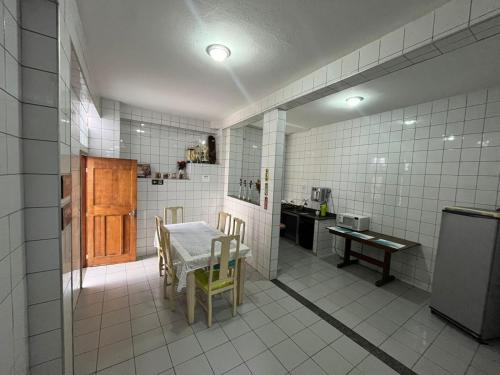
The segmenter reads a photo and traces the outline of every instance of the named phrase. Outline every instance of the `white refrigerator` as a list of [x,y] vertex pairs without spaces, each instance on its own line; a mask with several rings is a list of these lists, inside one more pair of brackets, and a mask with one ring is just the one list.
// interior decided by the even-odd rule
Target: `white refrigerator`
[[486,340],[500,337],[500,211],[492,211],[459,207],[450,207],[443,210],[434,272],[430,306],[431,311],[448,320],[480,340]]

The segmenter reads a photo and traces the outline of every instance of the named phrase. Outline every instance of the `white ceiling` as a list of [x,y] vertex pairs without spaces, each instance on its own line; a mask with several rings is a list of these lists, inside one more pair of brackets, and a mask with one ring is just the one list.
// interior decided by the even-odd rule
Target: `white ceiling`
[[[143,107],[211,120],[220,119],[253,101],[385,34],[443,4],[446,0],[192,0],[77,0],[87,40],[90,69],[99,95]],[[213,43],[223,43],[232,50],[232,57],[222,65],[212,61],[205,53],[206,46]]]
[[[403,107],[472,91],[478,89],[500,85],[500,35],[455,51],[352,88],[331,95],[293,109],[287,112],[288,132],[295,132],[314,127]],[[353,96],[361,96],[366,99],[355,108],[349,108],[344,99]]]

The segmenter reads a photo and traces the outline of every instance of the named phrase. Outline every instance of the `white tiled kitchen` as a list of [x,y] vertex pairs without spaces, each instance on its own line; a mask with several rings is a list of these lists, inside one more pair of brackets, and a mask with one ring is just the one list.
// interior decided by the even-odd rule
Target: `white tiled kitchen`
[[0,374],[15,374],[320,375],[359,374],[500,375],[500,33],[500,0],[343,1],[225,0],[146,1],[118,0],[0,0]]

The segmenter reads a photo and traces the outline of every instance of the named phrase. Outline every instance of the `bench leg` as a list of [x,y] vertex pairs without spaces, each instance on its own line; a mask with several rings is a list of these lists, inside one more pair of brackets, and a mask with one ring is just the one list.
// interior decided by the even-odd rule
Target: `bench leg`
[[378,288],[379,287],[389,282],[394,280],[395,278],[394,276],[390,275],[391,253],[387,251],[386,251],[384,255],[383,270],[383,274],[381,279],[376,281],[375,284]]
[[351,253],[351,239],[346,238],[345,240],[345,244],[344,257],[343,262],[337,264],[337,268],[342,268],[349,265],[358,263],[358,259],[354,259],[352,260],[350,259]]

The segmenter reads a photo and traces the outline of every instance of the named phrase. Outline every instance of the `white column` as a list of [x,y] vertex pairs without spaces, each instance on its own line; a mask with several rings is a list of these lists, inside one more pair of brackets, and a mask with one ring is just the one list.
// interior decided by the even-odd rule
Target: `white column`
[[[268,253],[268,257],[263,259],[262,268],[267,271],[270,279],[276,278],[277,274],[279,242],[279,229],[282,192],[284,157],[284,150],[286,119],[286,111],[275,109],[264,113],[263,132],[262,163],[261,182],[262,180],[261,206],[264,210],[265,224],[264,232],[265,238],[265,248]],[[265,199],[267,198],[267,209],[265,209]],[[266,183],[267,185],[267,197],[266,195]]]

